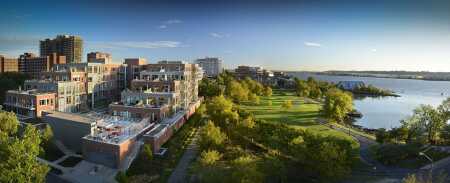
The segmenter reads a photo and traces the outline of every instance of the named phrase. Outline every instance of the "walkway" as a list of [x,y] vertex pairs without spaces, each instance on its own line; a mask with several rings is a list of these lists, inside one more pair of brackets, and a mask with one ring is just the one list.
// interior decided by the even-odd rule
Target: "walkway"
[[187,171],[191,162],[194,160],[198,153],[197,138],[198,140],[198,132],[196,128],[192,140],[186,149],[183,155],[175,169],[172,173],[168,180],[168,183],[182,183],[186,182],[187,176]]

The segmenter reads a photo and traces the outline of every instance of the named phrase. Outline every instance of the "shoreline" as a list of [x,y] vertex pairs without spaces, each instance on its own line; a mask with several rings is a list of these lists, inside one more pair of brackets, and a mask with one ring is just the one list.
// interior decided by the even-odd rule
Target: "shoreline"
[[441,79],[423,78],[409,78],[401,77],[391,76],[393,77],[385,76],[380,76],[368,75],[364,75],[346,74],[336,74],[328,73],[318,72],[314,72],[314,73],[319,75],[336,76],[344,76],[359,77],[376,78],[396,79],[410,80],[414,80],[431,81],[437,81],[450,82],[450,79]]

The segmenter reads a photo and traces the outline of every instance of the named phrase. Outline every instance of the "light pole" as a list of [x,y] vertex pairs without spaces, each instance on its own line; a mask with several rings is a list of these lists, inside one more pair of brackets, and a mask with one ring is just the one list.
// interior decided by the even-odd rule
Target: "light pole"
[[430,171],[431,177],[430,181],[432,182],[433,176],[433,162],[432,158],[431,158],[423,152],[419,152],[419,155],[422,156],[423,156],[431,162],[431,167]]

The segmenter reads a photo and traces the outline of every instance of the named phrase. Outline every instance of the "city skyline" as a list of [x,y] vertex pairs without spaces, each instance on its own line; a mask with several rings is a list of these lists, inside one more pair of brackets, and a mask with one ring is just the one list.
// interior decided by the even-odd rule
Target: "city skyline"
[[182,60],[193,61],[198,58],[209,56],[223,58],[225,68],[233,68],[239,65],[257,65],[276,70],[400,70],[423,71],[450,71],[446,66],[450,58],[450,14],[447,10],[450,4],[444,1],[398,1],[394,2],[382,1],[353,1],[346,3],[339,3],[330,1],[310,2],[311,1],[277,3],[269,1],[257,3],[251,1],[226,3],[220,2],[208,2],[184,3],[180,1],[158,2],[133,1],[126,3],[118,1],[44,2],[13,1],[4,3],[0,10],[0,24],[3,28],[0,32],[0,53],[10,57],[17,57],[25,52],[39,53],[39,41],[61,34],[79,35],[84,39],[83,61],[86,61],[86,53],[97,51],[111,53],[114,63],[121,63],[123,58],[138,57],[145,57],[152,63],[161,60]]

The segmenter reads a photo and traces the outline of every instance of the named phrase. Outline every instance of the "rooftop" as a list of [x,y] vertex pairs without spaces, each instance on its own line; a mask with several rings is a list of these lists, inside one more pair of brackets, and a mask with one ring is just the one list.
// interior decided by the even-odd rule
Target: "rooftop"
[[41,95],[50,94],[54,94],[54,92],[44,92],[36,90],[32,89],[34,90],[8,90],[7,93],[21,94],[26,95],[35,95],[33,96]]
[[43,116],[47,116],[61,119],[68,120],[80,123],[90,124],[95,122],[95,119],[90,118],[87,116],[86,116],[79,114],[69,113],[54,111],[50,111],[52,112],[45,112],[47,113]]
[[88,114],[88,116],[96,121],[97,127],[93,132],[93,133],[86,136],[84,138],[89,140],[106,143],[113,144],[120,144],[126,140],[136,137],[136,136],[154,125],[154,123],[150,123],[148,118],[140,119],[127,118],[116,116],[105,115],[97,114],[91,115],[93,114]]

